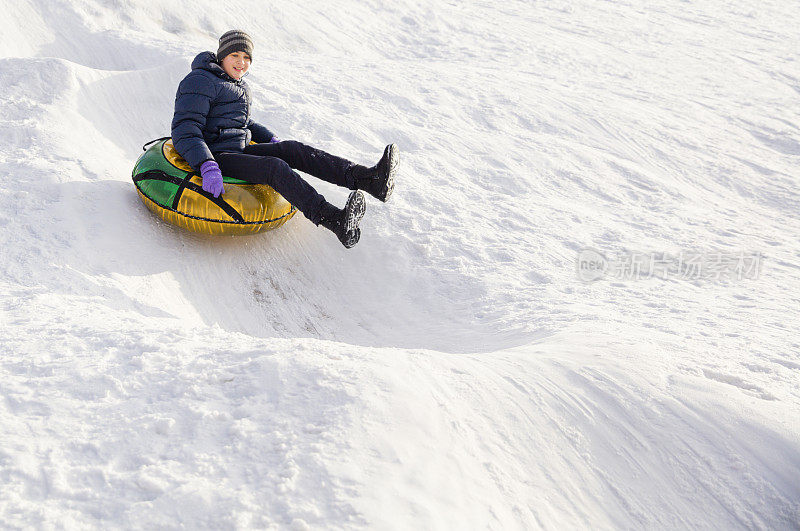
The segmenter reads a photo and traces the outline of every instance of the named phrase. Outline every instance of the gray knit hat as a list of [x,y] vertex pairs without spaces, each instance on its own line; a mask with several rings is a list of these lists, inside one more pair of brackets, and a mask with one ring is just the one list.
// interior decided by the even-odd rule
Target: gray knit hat
[[253,42],[249,35],[243,31],[239,30],[230,30],[223,34],[219,40],[219,47],[216,55],[217,61],[221,62],[225,56],[231,53],[239,51],[247,53],[252,61],[253,55]]

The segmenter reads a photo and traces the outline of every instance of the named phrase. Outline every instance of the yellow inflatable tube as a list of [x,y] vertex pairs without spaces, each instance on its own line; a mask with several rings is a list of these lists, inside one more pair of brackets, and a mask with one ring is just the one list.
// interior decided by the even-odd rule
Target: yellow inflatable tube
[[147,207],[166,222],[185,229],[204,234],[228,234],[233,235],[252,234],[281,226],[296,213],[296,209],[269,186],[261,184],[250,184],[245,181],[224,177],[225,193],[217,198],[202,190],[202,180],[175,150],[170,138],[163,138],[152,143],[138,159],[132,173],[132,178],[140,197]]

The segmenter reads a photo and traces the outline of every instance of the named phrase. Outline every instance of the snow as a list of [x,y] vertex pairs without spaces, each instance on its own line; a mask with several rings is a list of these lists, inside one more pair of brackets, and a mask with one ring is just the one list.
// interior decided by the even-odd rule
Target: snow
[[[790,2],[674,1],[437,2],[225,3],[198,1],[3,0],[0,62],[0,528],[495,528],[799,528],[800,519],[800,399],[798,163],[800,159],[798,12]],[[256,41],[250,77],[255,119],[286,137],[371,165],[390,141],[402,150],[398,187],[387,205],[370,200],[360,243],[352,251],[299,215],[276,231],[249,237],[213,238],[187,233],[160,222],[140,203],[129,175],[144,142],[168,134],[175,88],[197,52],[215,48],[216,38],[230,28],[245,28]],[[761,256],[758,278],[613,278],[581,282],[575,260],[588,247],[612,261],[636,254]],[[342,205],[347,192],[313,180],[329,200]]]

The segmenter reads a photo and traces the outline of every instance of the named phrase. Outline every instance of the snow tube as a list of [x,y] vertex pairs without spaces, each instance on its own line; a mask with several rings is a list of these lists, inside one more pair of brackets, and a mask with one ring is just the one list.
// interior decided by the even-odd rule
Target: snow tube
[[244,181],[223,176],[226,191],[217,199],[202,189],[202,179],[175,150],[170,138],[166,137],[145,145],[145,151],[136,162],[131,175],[140,197],[147,207],[166,222],[198,233],[236,235],[251,234],[281,226],[296,213],[296,208],[268,185],[248,183]]

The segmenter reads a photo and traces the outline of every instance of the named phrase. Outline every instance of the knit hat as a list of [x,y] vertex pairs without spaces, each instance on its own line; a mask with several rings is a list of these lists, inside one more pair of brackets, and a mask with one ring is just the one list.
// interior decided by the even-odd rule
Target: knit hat
[[247,53],[252,61],[253,53],[253,42],[249,35],[243,31],[239,30],[230,30],[223,34],[219,40],[219,47],[216,55],[217,61],[221,62],[228,54],[239,51]]

